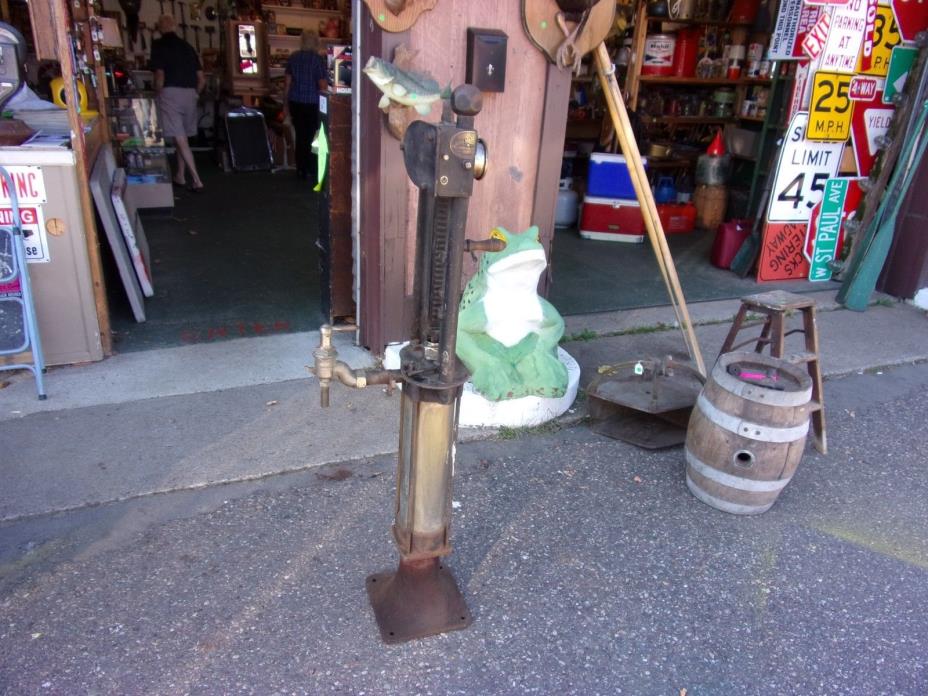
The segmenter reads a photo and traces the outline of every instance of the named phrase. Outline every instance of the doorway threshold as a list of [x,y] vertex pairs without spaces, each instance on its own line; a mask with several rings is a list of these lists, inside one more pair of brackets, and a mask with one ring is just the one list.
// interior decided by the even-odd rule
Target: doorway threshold
[[[245,338],[117,354],[100,362],[49,369],[46,379],[48,399],[42,402],[35,398],[34,384],[29,373],[15,373],[6,388],[0,389],[0,421],[18,418],[34,413],[130,402],[156,398],[218,391],[227,389],[296,380],[306,380],[308,389],[319,389],[307,368],[312,364],[312,352],[320,342],[318,330],[268,336]],[[354,368],[367,367],[375,363],[366,350],[354,345],[352,333],[335,333],[334,340],[340,358]]]

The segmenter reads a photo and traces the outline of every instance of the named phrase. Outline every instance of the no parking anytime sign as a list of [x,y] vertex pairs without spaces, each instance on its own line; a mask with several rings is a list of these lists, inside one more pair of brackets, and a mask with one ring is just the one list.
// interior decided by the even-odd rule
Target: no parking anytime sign
[[838,142],[812,142],[804,138],[809,118],[808,112],[799,112],[793,116],[786,134],[773,184],[767,218],[771,222],[807,222],[815,205],[821,200],[826,181],[837,174],[844,143]]

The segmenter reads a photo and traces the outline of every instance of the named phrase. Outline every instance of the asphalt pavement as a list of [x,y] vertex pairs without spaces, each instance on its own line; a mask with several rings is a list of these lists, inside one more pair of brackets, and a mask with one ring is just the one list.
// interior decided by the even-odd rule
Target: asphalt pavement
[[468,630],[391,647],[381,644],[364,591],[364,576],[396,564],[390,533],[395,467],[392,454],[249,481],[179,490],[0,524],[0,694],[670,694],[928,694],[928,483],[924,440],[928,365],[918,364],[855,374],[826,383],[830,453],[823,457],[809,447],[794,479],[768,514],[740,518],[708,508],[685,489],[681,448],[650,452],[594,434],[585,424],[459,445],[451,565],[475,619]]

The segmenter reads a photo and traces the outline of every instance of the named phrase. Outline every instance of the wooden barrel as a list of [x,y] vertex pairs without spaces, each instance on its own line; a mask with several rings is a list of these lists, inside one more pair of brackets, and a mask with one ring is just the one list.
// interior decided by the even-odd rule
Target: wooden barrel
[[710,506],[734,514],[761,514],[770,508],[783,488],[788,484],[802,457],[809,425],[812,383],[810,377],[803,369],[782,360],[751,352],[733,352],[720,356],[698,398],[689,421],[685,445],[686,483],[693,495]]

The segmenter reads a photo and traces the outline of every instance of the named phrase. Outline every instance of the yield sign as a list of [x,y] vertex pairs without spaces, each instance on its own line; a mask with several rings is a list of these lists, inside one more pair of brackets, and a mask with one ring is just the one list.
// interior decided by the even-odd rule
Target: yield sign
[[914,41],[918,32],[928,28],[928,4],[923,0],[892,0],[892,5],[898,25],[900,34],[905,41]]
[[853,147],[859,176],[864,177],[869,175],[880,148],[877,144],[876,140],[887,132],[895,110],[895,106],[882,103],[883,91],[877,91],[869,101],[857,101],[852,117],[851,128]]

